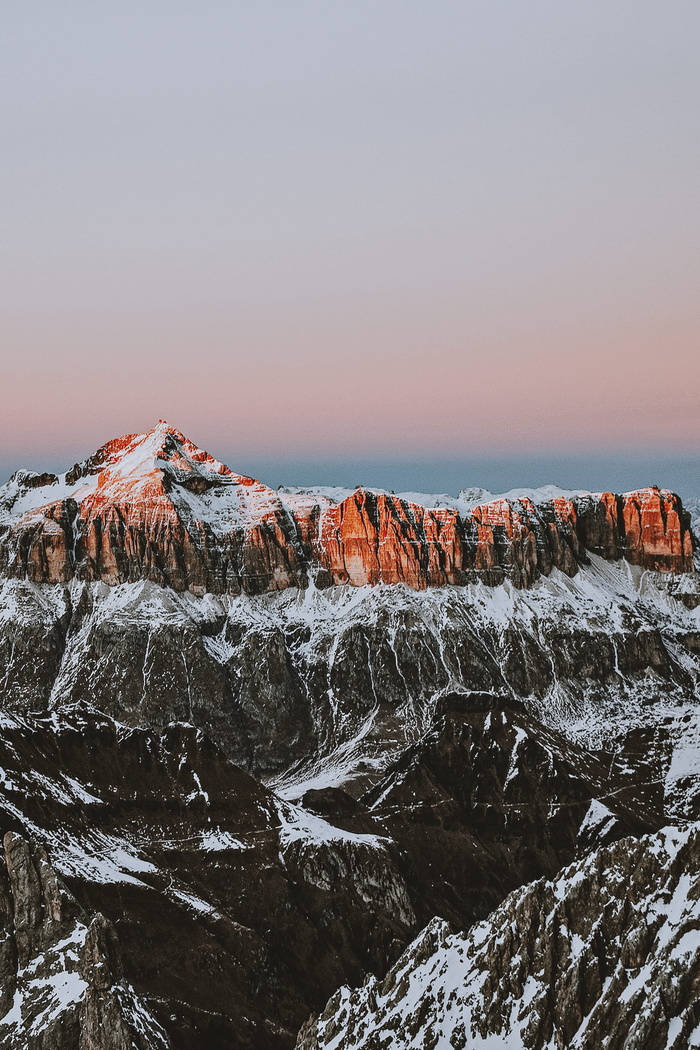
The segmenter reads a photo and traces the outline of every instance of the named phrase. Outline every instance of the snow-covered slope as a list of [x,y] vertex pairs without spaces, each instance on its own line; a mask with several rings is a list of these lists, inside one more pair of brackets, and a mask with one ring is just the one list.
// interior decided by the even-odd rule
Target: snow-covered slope
[[307,588],[260,596],[192,596],[146,582],[116,586],[73,584],[63,587],[8,580],[0,582],[1,699],[4,709],[35,712],[58,710],[80,703],[99,708],[130,724],[162,725],[185,720],[199,726],[223,746],[236,763],[274,778],[277,789],[293,799],[311,786],[340,785],[359,775],[368,783],[405,744],[425,732],[441,693],[482,689],[521,699],[532,713],[587,746],[629,751],[632,733],[649,732],[647,747],[663,759],[658,774],[667,780],[667,797],[680,812],[692,813],[692,786],[699,776],[700,606],[692,608],[696,577],[649,573],[623,562],[612,564],[595,557],[573,579],[555,570],[528,590],[479,584],[415,592],[407,587]]

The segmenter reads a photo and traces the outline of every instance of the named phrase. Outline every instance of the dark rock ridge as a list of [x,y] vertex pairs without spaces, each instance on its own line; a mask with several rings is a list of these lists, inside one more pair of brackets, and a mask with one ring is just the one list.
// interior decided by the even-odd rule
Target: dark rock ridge
[[0,860],[0,927],[3,937],[0,947],[0,1043],[5,1050],[170,1050],[170,1040],[124,976],[119,943],[113,925],[102,915],[89,913],[82,909],[53,869],[46,849],[10,831],[4,837],[4,855]]
[[413,889],[413,902],[418,918],[424,922],[437,914],[463,928],[486,915],[512,890],[543,875],[550,877],[591,846],[657,829],[664,823],[662,786],[639,775],[633,777],[628,762],[588,752],[532,718],[513,700],[482,693],[447,695],[440,700],[437,724],[422,741],[408,748],[361,801],[399,846],[404,878]]
[[[78,962],[92,921],[79,916],[101,913],[100,944],[118,933],[123,963],[112,966],[178,1050],[282,1050],[292,1046],[298,1026],[342,984],[360,982],[367,972],[384,973],[434,911],[464,927],[485,916],[521,879],[550,874],[592,845],[654,825],[654,788],[620,797],[620,773],[490,696],[491,710],[444,714],[422,748],[410,748],[373,792],[356,801],[339,789],[310,789],[302,807],[287,804],[233,764],[193,726],[173,725],[163,732],[127,728],[101,715],[64,714],[60,719],[5,719],[0,740],[0,820],[17,834],[46,842],[58,880],[44,867],[45,851],[22,846],[14,866],[23,904],[14,913],[12,937],[0,979],[0,1033],[20,1023],[12,1008],[15,987],[34,958],[36,984],[24,984],[23,1017],[39,1015],[51,990],[54,970],[39,966],[68,935],[66,923],[81,922]],[[48,1043],[45,1050],[72,1050],[72,1044]]]
[[368,978],[361,988],[339,990],[318,1019],[313,1018],[298,1035],[297,1050],[407,1050],[413,1048],[451,1047],[457,1050],[507,1046],[513,1050],[547,1050],[551,1047],[584,1050],[686,1050],[700,1046],[700,831],[697,825],[683,831],[672,829],[639,840],[623,839],[566,868],[553,881],[539,880],[513,892],[488,919],[464,933],[453,933],[445,922],[435,919],[383,979]]
[[517,587],[528,587],[555,567],[571,577],[593,554],[660,572],[684,573],[694,571],[690,520],[677,495],[654,487],[630,493],[558,497],[537,505],[530,499],[497,499],[463,511],[447,506],[428,508],[392,495],[360,489],[339,502],[322,495],[282,495],[247,477],[237,475],[162,421],[151,432],[113,440],[61,477],[18,472],[0,494],[0,573],[37,582],[102,581],[111,584],[149,580],[180,591],[253,594],[307,585],[311,576],[318,586],[404,583],[415,589],[481,581],[494,586],[508,579]]
[[573,578],[545,579],[532,591],[504,587],[436,588],[420,592],[401,587],[286,591],[253,597],[194,597],[144,582],[108,588],[103,584],[35,585],[23,580],[0,580],[0,708],[20,712],[60,711],[78,704],[96,707],[128,724],[158,727],[184,720],[202,728],[238,764],[257,774],[306,781],[323,772],[324,783],[343,784],[349,775],[358,781],[351,793],[360,795],[389,759],[431,727],[438,698],[447,692],[483,690],[521,700],[532,714],[595,748],[627,749],[627,735],[643,728],[648,738],[642,750],[663,756],[653,775],[662,781],[671,768],[668,787],[685,816],[699,816],[696,767],[670,763],[672,749],[697,725],[697,696],[700,690],[700,640],[696,613],[674,598],[668,586],[697,576],[646,575],[640,588],[624,563],[595,562]]
[[[128,729],[102,716],[72,714],[59,720],[5,720],[0,739],[0,819],[17,833],[46,842],[55,868],[86,914],[102,913],[118,933],[125,977],[178,1050],[281,1050],[292,1045],[301,1022],[343,982],[361,980],[366,970],[384,970],[397,957],[417,928],[407,888],[397,869],[390,840],[370,817],[366,833],[352,834],[279,799],[230,761],[193,726],[173,725],[162,733]],[[41,933],[47,909],[37,887],[36,860],[30,864],[24,853],[25,882],[34,887],[16,924],[21,977],[28,957],[45,957],[53,943]],[[50,974],[37,970],[37,984],[27,991],[27,1011],[33,1011]],[[11,976],[0,975],[0,991],[7,990],[4,1014],[12,1003]],[[11,1031],[18,1022],[11,1012],[4,1021]],[[55,1050],[51,1041],[36,1050]]]

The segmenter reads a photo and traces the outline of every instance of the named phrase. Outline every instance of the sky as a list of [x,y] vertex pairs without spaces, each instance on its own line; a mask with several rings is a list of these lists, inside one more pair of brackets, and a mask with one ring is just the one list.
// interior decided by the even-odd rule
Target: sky
[[409,470],[435,491],[493,482],[510,470],[522,484],[586,485],[584,473],[668,483],[645,475],[664,469],[692,487],[700,440],[700,7],[695,0],[294,0],[119,0],[7,0],[0,15],[0,480],[17,466],[64,468],[118,434],[146,430],[163,417],[235,468],[294,483],[380,483],[400,489]]

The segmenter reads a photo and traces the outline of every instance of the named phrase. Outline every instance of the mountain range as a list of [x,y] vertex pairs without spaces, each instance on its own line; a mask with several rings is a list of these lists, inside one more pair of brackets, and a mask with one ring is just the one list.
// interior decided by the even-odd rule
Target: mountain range
[[694,505],[656,486],[625,494],[521,490],[502,496],[466,489],[457,497],[334,489],[273,489],[234,472],[162,421],[148,433],[115,439],[60,476],[18,470],[0,492],[0,828],[5,837],[5,862],[0,864],[0,1042],[10,1050],[310,1048],[661,1048],[700,1046],[697,832],[700,815],[700,596]]

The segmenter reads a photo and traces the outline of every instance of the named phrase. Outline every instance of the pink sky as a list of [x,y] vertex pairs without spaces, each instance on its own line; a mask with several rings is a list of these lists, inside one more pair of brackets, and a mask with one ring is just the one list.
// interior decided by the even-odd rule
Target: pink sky
[[468,332],[449,318],[440,318],[431,331],[429,318],[412,334],[397,324],[372,325],[366,333],[330,329],[315,346],[310,332],[287,325],[274,346],[274,333],[251,333],[249,354],[227,350],[228,332],[217,332],[211,318],[203,322],[199,338],[183,323],[184,332],[156,332],[146,348],[120,331],[104,334],[100,350],[69,345],[39,352],[41,367],[36,369],[34,355],[21,353],[6,367],[12,396],[6,399],[1,424],[6,456],[12,450],[19,464],[30,454],[55,450],[57,461],[68,460],[121,433],[146,429],[164,417],[211,450],[240,450],[241,456],[324,457],[358,455],[452,456],[472,452],[577,452],[610,448],[653,451],[690,450],[700,444],[698,326],[653,318],[644,324],[580,326],[577,331],[517,328],[518,314],[510,314],[516,331]]
[[51,456],[59,466],[123,432],[146,429],[163,416],[213,452],[239,449],[242,456],[426,456],[628,449],[694,451],[700,443],[700,355],[697,65],[700,16],[695,2],[562,4],[370,2],[254,6],[213,0],[206,8],[161,2],[58,9],[47,1],[15,8],[2,45],[3,198],[9,207],[1,245],[0,446],[4,462]]

